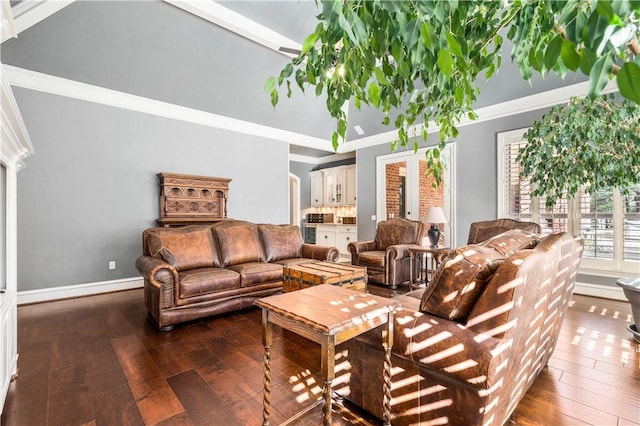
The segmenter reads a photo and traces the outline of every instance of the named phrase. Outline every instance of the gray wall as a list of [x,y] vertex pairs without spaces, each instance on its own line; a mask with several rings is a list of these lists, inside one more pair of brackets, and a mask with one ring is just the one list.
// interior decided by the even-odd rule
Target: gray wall
[[288,170],[299,178],[300,178],[300,209],[303,210],[310,208],[311,189],[310,178],[309,174],[316,166],[313,164],[291,161],[289,164],[290,169]]
[[[228,216],[259,222],[287,223],[288,219],[288,147],[286,143],[238,134],[182,122],[23,89],[13,89],[35,149],[35,155],[26,159],[27,167],[18,174],[18,291],[29,290],[134,277],[138,275],[133,263],[141,253],[141,231],[153,225],[158,215],[158,172],[171,172],[231,178]],[[116,260],[117,270],[108,270],[108,260]]]
[[[529,126],[533,120],[540,118],[546,110],[541,110],[461,127],[459,136],[456,140],[456,156],[455,160],[456,174],[456,214],[455,219],[456,237],[455,246],[463,245],[467,241],[469,227],[471,222],[496,218],[497,214],[497,133]],[[371,221],[371,216],[376,214],[376,157],[391,153],[388,144],[357,150],[358,202],[358,240],[374,238],[377,221]],[[425,146],[437,144],[437,135],[431,135]]]

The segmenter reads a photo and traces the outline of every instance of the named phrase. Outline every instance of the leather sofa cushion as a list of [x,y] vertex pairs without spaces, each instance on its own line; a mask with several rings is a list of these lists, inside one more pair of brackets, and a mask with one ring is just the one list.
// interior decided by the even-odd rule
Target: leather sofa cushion
[[259,224],[258,228],[263,244],[266,260],[268,262],[276,261],[291,258],[296,258],[301,256],[302,247],[303,241],[298,226],[292,225],[283,225]]
[[165,233],[161,234],[153,233],[148,236],[149,253],[156,258],[160,258],[172,266],[178,271],[182,271],[197,268],[205,268],[217,266],[217,256],[212,233],[208,227],[186,232]]
[[257,284],[284,280],[283,279],[283,266],[279,264],[256,262],[249,262],[249,263],[234,265],[228,268],[240,274],[240,286],[245,287]]
[[226,227],[214,227],[214,233],[218,240],[222,265],[224,267],[250,262],[261,262],[265,260],[262,244],[259,237],[257,225],[253,224],[243,224],[238,226]]
[[458,249],[440,265],[433,279],[429,283],[423,295],[419,310],[448,319],[464,323],[492,276],[505,259],[518,250],[534,247],[539,241],[537,235],[519,230],[511,230],[496,236],[480,244],[464,246]]
[[238,273],[234,271],[218,268],[199,268],[178,273],[180,282],[179,289],[179,298],[188,298],[193,296],[197,296],[240,287],[240,277]]

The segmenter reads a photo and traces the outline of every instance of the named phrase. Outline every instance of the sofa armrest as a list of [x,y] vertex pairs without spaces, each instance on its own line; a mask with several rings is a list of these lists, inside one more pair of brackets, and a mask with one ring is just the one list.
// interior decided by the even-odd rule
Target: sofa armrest
[[409,248],[416,246],[413,244],[399,244],[395,245],[392,245],[386,248],[386,254],[387,260],[397,260],[409,257]]
[[339,255],[339,250],[335,247],[310,244],[302,244],[302,257],[318,260],[334,262],[338,261]]
[[171,287],[174,282],[179,282],[178,273],[176,269],[167,263],[161,260],[151,256],[141,255],[136,261],[136,267],[143,277],[153,286],[159,289],[163,287]]
[[503,363],[515,361],[507,359],[515,353],[511,347],[511,340],[501,340],[482,333],[478,333],[454,321],[448,320],[428,314],[407,309],[396,313],[395,323],[397,328],[393,351],[399,355],[410,359],[424,368],[441,371],[459,380],[467,382],[473,386],[488,389],[497,384],[503,377],[501,371],[505,371]]
[[367,251],[372,251],[376,250],[376,242],[373,240],[369,241],[361,241],[353,242],[349,243],[347,247],[349,252],[352,254],[356,254]]

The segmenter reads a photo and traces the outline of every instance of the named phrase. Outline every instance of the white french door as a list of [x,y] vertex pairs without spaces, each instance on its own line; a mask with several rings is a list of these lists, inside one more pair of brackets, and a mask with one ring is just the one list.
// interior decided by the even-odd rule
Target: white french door
[[455,240],[454,196],[454,162],[455,144],[451,143],[442,151],[442,157],[446,167],[441,185],[437,189],[432,188],[433,177],[425,177],[427,169],[425,154],[426,148],[419,150],[416,154],[412,151],[385,155],[377,157],[376,214],[377,222],[396,217],[400,217],[415,220],[422,220],[428,207],[433,206],[442,206],[449,223],[439,226],[444,235],[444,245],[450,247]]

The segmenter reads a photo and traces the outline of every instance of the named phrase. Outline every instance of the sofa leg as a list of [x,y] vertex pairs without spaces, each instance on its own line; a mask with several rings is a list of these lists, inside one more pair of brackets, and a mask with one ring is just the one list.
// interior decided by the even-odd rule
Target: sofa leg
[[150,322],[160,331],[164,332],[172,330],[176,326],[172,325],[160,326],[150,313],[148,313],[147,317]]

